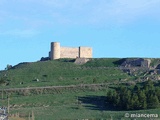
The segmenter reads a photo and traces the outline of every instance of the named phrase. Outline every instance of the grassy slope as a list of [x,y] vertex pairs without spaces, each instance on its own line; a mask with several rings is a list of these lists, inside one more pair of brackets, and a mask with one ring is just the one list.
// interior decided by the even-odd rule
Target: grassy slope
[[[15,106],[10,109],[12,114],[13,113],[19,112],[20,114],[24,114],[28,115],[33,109],[35,116],[36,120],[42,120],[47,119],[45,120],[62,119],[102,119],[100,118],[107,119],[125,119],[124,116],[125,113],[156,113],[160,114],[160,109],[151,110],[131,111],[118,111],[112,110],[109,106],[105,106],[104,101],[104,97],[101,96],[106,96],[107,88],[103,90],[97,90],[93,91],[89,90],[84,90],[64,91],[60,93],[25,96],[17,95],[12,95],[10,98],[10,104]],[[131,79],[131,77],[116,68],[118,64],[115,64],[115,62],[120,59],[95,59],[83,65],[76,65],[72,62],[66,62],[69,60],[61,59],[61,60],[41,62],[32,63],[26,64],[22,64],[15,67],[15,69],[0,72],[0,76],[6,74],[10,82],[9,87],[15,87],[38,86],[65,85],[86,83],[88,84],[93,83],[114,82],[117,80],[125,78]],[[5,100],[0,103],[3,105],[7,105],[7,101]],[[41,81],[39,82],[32,81],[37,78]],[[25,83],[22,85],[18,84],[21,82]],[[79,99],[77,102],[77,98]]]
[[[83,84],[81,83],[87,84],[96,83],[113,82],[117,80],[125,78],[129,78],[129,76],[125,73],[116,68],[116,64],[113,63],[118,60],[120,59],[93,59],[87,63],[83,65],[76,65],[72,62],[67,62],[67,60],[66,59],[62,59],[60,60],[50,61],[21,64],[7,71],[4,71],[0,72],[0,76],[4,76],[6,74],[9,80],[9,86],[7,87],[14,87],[41,86],[62,85]],[[39,79],[40,81],[35,83],[34,79]],[[25,83],[21,85],[20,84],[21,82]]]
[[[105,101],[105,97],[107,89],[102,89],[104,90],[92,91],[85,90],[65,91],[61,93],[53,94],[36,95],[32,96],[12,96],[10,102],[13,106],[13,103],[15,107],[10,109],[12,113],[14,113],[19,112],[20,114],[27,115],[33,111],[35,116],[36,120],[57,120],[61,119],[65,120],[67,119],[71,120],[78,119],[93,119],[91,120],[103,119],[107,120],[112,118],[114,120],[118,120],[122,119],[126,120],[125,116],[124,118],[125,113],[145,113],[145,114],[149,113],[160,114],[160,109],[150,110],[129,111],[116,111],[112,109],[108,106],[107,107],[104,101]],[[16,106],[24,105],[21,107],[16,107]]]

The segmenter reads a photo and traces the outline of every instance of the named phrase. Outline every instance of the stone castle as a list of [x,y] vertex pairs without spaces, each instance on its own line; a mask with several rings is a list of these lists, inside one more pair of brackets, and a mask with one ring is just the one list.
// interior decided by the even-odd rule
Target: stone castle
[[49,58],[52,60],[62,58],[92,58],[92,48],[90,47],[80,47],[82,46],[78,47],[61,47],[59,42],[52,42],[51,45],[51,51],[49,53]]

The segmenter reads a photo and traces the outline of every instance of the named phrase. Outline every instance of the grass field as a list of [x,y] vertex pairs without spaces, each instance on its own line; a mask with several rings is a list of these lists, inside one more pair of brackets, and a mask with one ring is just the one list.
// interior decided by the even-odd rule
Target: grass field
[[[155,114],[159,114],[160,116],[160,109],[149,110],[129,111],[118,111],[112,108],[106,104],[106,95],[108,88],[106,88],[106,89],[93,91],[95,90],[80,90],[76,89],[71,91],[64,91],[60,93],[50,94],[35,95],[29,96],[19,96],[15,95],[11,96],[10,100],[10,104],[11,106],[10,111],[12,114],[17,112],[21,115],[27,120],[28,120],[27,114],[28,116],[32,111],[34,112],[35,120],[64,120],[84,119],[95,120],[103,119],[106,120],[124,120],[128,119],[124,117],[125,113],[131,113],[129,114],[136,113],[141,113],[146,114],[150,113]],[[6,104],[8,103],[3,103]]]
[[[63,89],[59,90],[53,89],[53,91],[47,92],[36,92],[39,94],[28,94],[27,89],[24,94],[19,94],[19,92],[11,93],[13,94],[4,92],[4,98],[6,99],[0,101],[0,106],[7,106],[8,102],[7,101],[6,95],[9,95],[10,109],[10,113],[13,114],[19,113],[22,118],[26,120],[29,120],[28,115],[34,112],[35,120],[69,120],[82,119],[97,120],[101,119],[106,120],[129,120],[132,118],[124,118],[125,113],[132,113],[159,114],[159,118],[156,120],[160,120],[160,109],[145,110],[133,111],[118,111],[110,106],[106,104],[106,98],[107,92],[109,88],[106,86],[102,87],[98,87],[92,88],[88,87],[71,89]],[[52,61],[48,61],[28,63],[24,63],[17,65],[10,69],[4,71],[0,71],[0,78],[5,77],[8,83],[7,85],[1,85],[1,89],[12,88],[22,88],[52,86],[82,85],[84,84],[115,83],[113,86],[117,83],[124,80],[126,81],[135,80],[134,76],[131,76],[125,73],[118,68],[119,64],[124,61],[117,58],[100,58],[98,59],[93,59],[85,64],[83,65],[78,65],[74,64],[74,60],[70,59],[61,59]],[[157,64],[158,60],[154,58],[152,65]],[[17,120],[19,119],[13,118],[9,118],[12,120]],[[139,118],[135,120],[141,120]],[[137,78],[140,76],[136,76]]]
[[[17,87],[28,87],[39,86],[64,85],[89,84],[96,83],[100,83],[113,82],[120,79],[131,79],[131,77],[117,68],[118,65],[113,63],[118,60],[120,59],[94,59],[83,65],[77,65],[72,62],[68,61],[65,59],[61,59],[59,60],[30,63],[26,63],[18,65],[9,70],[0,72],[0,77],[4,77],[3,76],[7,77],[8,82],[9,84],[4,88]],[[39,79],[39,82],[35,81]]]

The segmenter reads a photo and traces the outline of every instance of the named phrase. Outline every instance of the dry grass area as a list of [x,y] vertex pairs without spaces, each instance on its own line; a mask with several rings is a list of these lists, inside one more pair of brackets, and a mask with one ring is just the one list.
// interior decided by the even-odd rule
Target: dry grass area
[[12,117],[14,116],[10,117],[9,116],[9,120],[26,120],[24,118],[16,117]]

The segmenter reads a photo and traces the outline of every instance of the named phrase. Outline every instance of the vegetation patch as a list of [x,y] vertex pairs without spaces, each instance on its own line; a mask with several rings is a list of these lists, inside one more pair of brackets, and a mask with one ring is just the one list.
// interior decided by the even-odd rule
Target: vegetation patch
[[114,90],[112,91],[110,90],[107,94],[107,100],[108,104],[110,104],[114,107],[119,109],[120,110],[135,110],[148,109],[152,109],[159,108],[160,106],[160,86],[159,88],[160,82],[157,84],[156,84],[151,81],[148,81],[144,83],[140,85],[141,86],[135,85],[135,86],[131,88],[131,87],[122,86],[118,87]]

